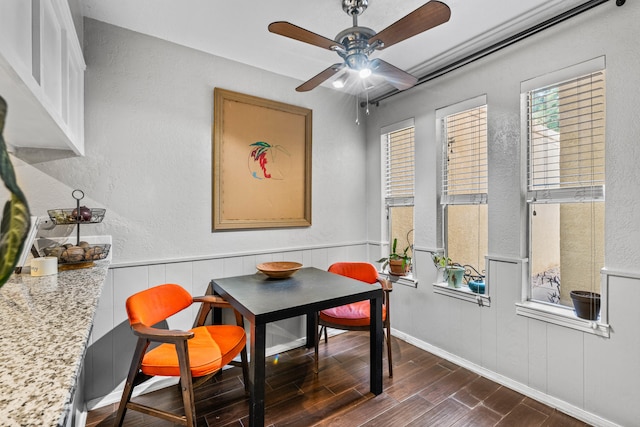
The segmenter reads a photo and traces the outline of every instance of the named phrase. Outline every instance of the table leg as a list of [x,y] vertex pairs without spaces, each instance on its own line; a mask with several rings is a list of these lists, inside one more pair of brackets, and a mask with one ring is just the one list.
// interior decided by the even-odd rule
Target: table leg
[[315,346],[316,335],[318,327],[316,323],[316,312],[306,313],[306,348],[311,348]]
[[253,427],[264,426],[265,410],[265,357],[266,335],[266,324],[257,324],[251,323],[250,374],[250,388],[249,425]]
[[382,373],[382,359],[383,341],[382,308],[382,296],[370,299],[370,314],[371,318],[370,325],[370,390],[373,394],[378,395],[382,393],[383,386]]

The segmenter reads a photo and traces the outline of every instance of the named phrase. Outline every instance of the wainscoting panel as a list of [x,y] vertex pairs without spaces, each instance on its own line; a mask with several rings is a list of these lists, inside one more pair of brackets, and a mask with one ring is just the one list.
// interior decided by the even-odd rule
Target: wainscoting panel
[[619,424],[626,426],[638,425],[640,418],[640,387],[640,333],[638,329],[640,322],[640,310],[637,305],[640,300],[640,278],[639,274],[619,273],[607,274],[609,285],[608,309],[611,334],[609,339],[589,334],[584,334],[584,406],[609,419],[618,420]]
[[528,328],[527,334],[529,339],[528,354],[528,383],[531,387],[548,394],[547,377],[548,363],[547,356],[548,352],[547,323],[536,321],[530,321],[527,326]]
[[515,310],[515,303],[521,300],[522,279],[521,264],[514,262],[507,262],[491,260],[490,271],[491,271],[490,288],[495,290],[495,304],[492,300],[491,310],[495,307],[497,311],[496,336],[496,372],[519,382],[526,383],[528,376],[528,338],[526,333],[527,327],[527,319],[517,316]]
[[578,407],[583,407],[584,389],[584,333],[553,324],[547,324],[547,331],[547,375],[548,393],[572,404]]

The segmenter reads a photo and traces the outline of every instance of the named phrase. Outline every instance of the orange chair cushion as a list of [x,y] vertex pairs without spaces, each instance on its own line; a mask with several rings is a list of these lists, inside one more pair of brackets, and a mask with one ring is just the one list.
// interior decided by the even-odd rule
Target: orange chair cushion
[[[193,338],[188,340],[189,360],[191,367],[191,373],[194,378],[210,374],[219,370],[239,354],[246,342],[246,335],[243,328],[232,325],[199,326],[191,330],[194,334]],[[181,376],[175,344],[163,344],[145,353],[141,368],[143,374],[166,376]]]
[[164,284],[137,293],[129,297],[126,302],[126,308],[130,324],[140,323],[148,326],[152,326],[189,306],[193,303],[193,299],[189,292],[177,284]]
[[[357,302],[324,310],[321,311],[319,315],[321,321],[324,321],[330,323],[347,327],[352,326],[368,326],[370,323],[370,301],[367,300]],[[382,309],[382,315],[383,323],[386,319],[386,308],[383,304]]]

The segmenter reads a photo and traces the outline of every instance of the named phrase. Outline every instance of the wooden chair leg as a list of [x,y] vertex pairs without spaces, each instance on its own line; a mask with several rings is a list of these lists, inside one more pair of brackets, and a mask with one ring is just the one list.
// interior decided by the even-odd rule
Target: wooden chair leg
[[389,377],[393,376],[392,362],[392,358],[391,339],[390,329],[387,325],[386,331],[387,333],[386,340],[388,356],[388,361]]
[[[241,350],[241,366],[243,374],[244,383],[245,395],[249,396],[249,375],[248,360],[246,346]],[[234,309],[234,313],[236,320],[236,325],[244,329],[244,319],[241,313]]]
[[247,357],[247,352],[246,347],[241,350],[241,365],[243,373],[244,387],[246,396],[249,396],[250,392],[249,387],[249,371]]
[[388,357],[388,361],[389,377],[393,377],[392,358],[391,340],[390,325],[391,306],[390,301],[390,290],[384,291],[384,303],[386,310],[386,315],[383,326],[386,330],[386,337]]
[[320,336],[318,329],[319,315],[317,312],[315,315],[315,325],[314,329],[315,333],[314,342],[314,373],[318,375],[319,369],[319,353],[318,349]]
[[185,417],[187,427],[196,427],[196,415],[191,372],[189,367],[188,346],[186,340],[175,344],[180,367],[180,384],[183,400]]
[[135,381],[141,365],[144,354],[149,344],[149,341],[141,338],[138,338],[132,361],[118,409],[116,417],[115,425],[121,427],[125,416],[128,404],[131,398],[136,381]]

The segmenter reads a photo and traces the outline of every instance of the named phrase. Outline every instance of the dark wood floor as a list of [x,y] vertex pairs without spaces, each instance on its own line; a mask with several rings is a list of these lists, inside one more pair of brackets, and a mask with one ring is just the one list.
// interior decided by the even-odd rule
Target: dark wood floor
[[[385,371],[384,392],[377,397],[369,393],[368,333],[348,332],[329,339],[329,343],[320,345],[321,362],[319,375],[313,374],[313,350],[300,348],[269,358],[267,367],[266,426],[404,426],[560,426],[567,427],[588,425],[584,423],[467,370],[397,339],[393,339],[394,378],[387,378],[386,358],[384,362]],[[234,367],[196,389],[198,426],[248,426],[248,401],[244,394],[241,371]],[[138,401],[153,401],[154,405],[181,410],[180,394],[175,386],[138,397]],[[117,403],[88,412],[87,426],[112,426]],[[162,420],[128,410],[124,426],[160,427],[172,425]]]

